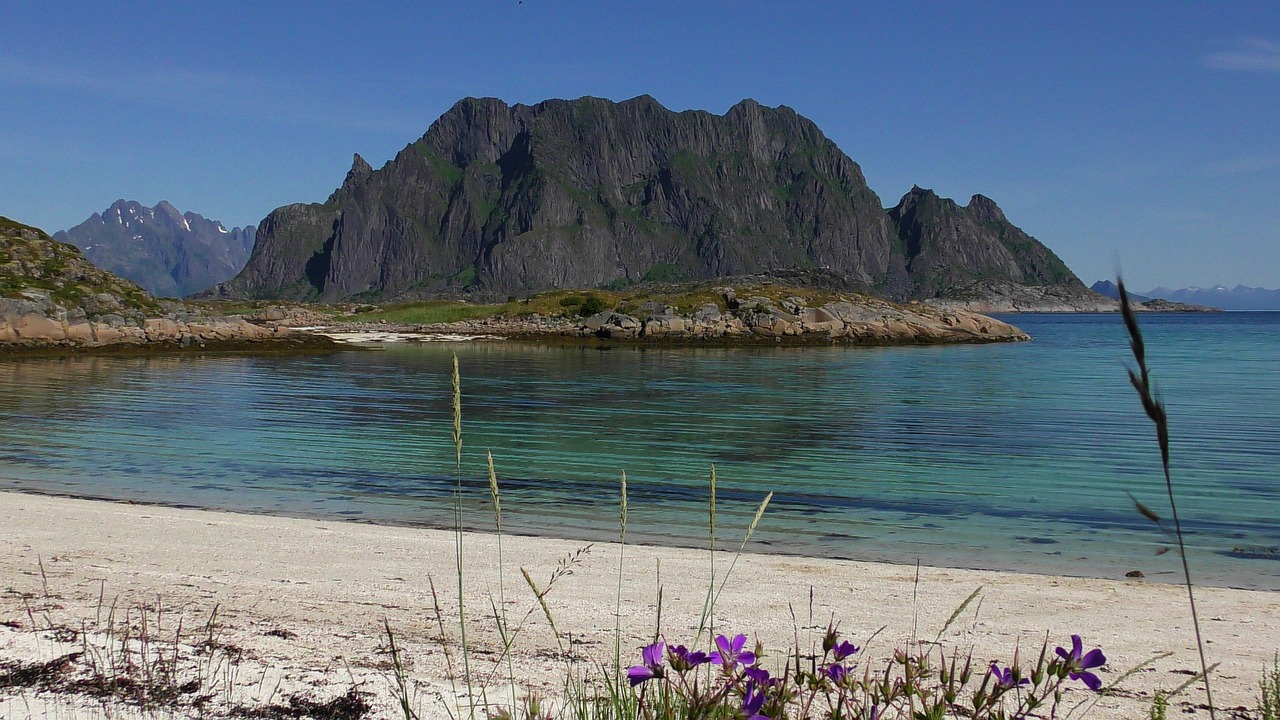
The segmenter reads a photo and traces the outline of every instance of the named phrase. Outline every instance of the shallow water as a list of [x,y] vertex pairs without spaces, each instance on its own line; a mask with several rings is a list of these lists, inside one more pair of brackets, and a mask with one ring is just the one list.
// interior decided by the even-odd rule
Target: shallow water
[[[463,373],[465,521],[471,527],[492,529],[483,451],[492,448],[500,479],[507,531],[616,540],[620,472],[628,473],[630,540],[706,547],[709,468],[717,470],[717,545],[736,547],[763,495],[775,492],[751,548],[820,556],[1115,577],[1135,569],[1156,580],[1176,580],[1176,553],[1158,554],[1170,537],[1136,511],[1128,493],[1170,521],[1153,431],[1125,377],[1128,345],[1117,315],[1023,315],[1007,318],[1034,336],[1031,343],[983,346],[888,348],[595,349],[492,342],[393,346],[379,352],[342,352],[321,356],[190,356],[37,358],[0,360],[0,487],[204,507],[381,522],[449,525],[455,484],[448,369],[456,351]],[[1197,582],[1280,590],[1280,313],[1143,316],[1149,358],[1172,419],[1173,473]]]

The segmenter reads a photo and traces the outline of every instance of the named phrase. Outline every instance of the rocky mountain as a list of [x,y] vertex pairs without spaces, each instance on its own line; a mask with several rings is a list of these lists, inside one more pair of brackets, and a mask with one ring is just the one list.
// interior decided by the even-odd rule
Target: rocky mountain
[[0,354],[16,350],[46,350],[52,348],[88,348],[115,345],[182,348],[265,349],[264,342],[283,349],[326,347],[332,345],[326,338],[259,325],[240,317],[209,317],[177,301],[155,299],[135,284],[94,266],[75,246],[55,240],[42,230],[0,216]]
[[211,293],[227,297],[301,299],[393,298],[470,291],[504,296],[565,287],[618,287],[646,281],[690,280],[766,272],[780,268],[815,268],[840,274],[850,289],[872,291],[894,299],[982,295],[986,286],[1050,288],[1068,296],[1094,297],[1052,252],[1011,224],[991,199],[976,195],[965,207],[916,187],[887,212],[856,164],[808,120],[786,107],[768,108],[746,99],[721,116],[701,111],[672,112],[647,95],[620,103],[594,98],[510,106],[497,99],[463,99],[377,171],[357,155],[343,184],[323,203],[290,205],[275,210],[260,224],[254,253],[241,273]]
[[[1115,283],[1109,280],[1099,280],[1089,287],[1091,290],[1105,297],[1118,300],[1119,298],[1119,288]],[[1128,294],[1131,300],[1139,303],[1146,302],[1153,299],[1149,297],[1135,293],[1129,289]]]
[[160,305],[140,287],[99,268],[85,258],[81,251],[72,245],[55,240],[39,229],[0,216],[0,302],[9,307],[21,302],[60,305],[64,310],[73,309],[73,316],[95,318],[114,314],[135,319],[162,311]]
[[940,197],[930,190],[914,187],[888,214],[900,249],[905,259],[906,287],[888,286],[891,295],[916,299],[987,297],[998,286],[1043,286],[1087,296],[1087,289],[1053,252],[1010,222],[994,201],[982,195],[974,195],[967,206],[960,206],[953,200]]
[[1144,294],[1151,296],[1177,302],[1207,305],[1224,309],[1241,311],[1280,310],[1280,288],[1275,290],[1241,285],[1230,288],[1220,285],[1209,288],[1196,287],[1177,289],[1158,287]]
[[154,295],[164,297],[182,297],[204,289],[235,276],[244,265],[252,251],[256,229],[252,226],[228,229],[221,223],[191,212],[181,213],[165,200],[150,209],[134,201],[118,200],[102,213],[95,213],[80,225],[54,235],[55,239],[78,246],[88,259],[101,267],[137,283]]

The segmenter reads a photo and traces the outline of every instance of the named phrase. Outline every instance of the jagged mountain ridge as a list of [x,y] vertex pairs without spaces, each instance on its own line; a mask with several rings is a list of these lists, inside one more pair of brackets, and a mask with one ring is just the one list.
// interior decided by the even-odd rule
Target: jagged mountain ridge
[[254,252],[243,271],[214,294],[233,297],[335,300],[356,297],[390,297],[477,289],[496,294],[529,292],[558,287],[594,287],[651,280],[702,279],[794,267],[827,268],[847,277],[849,285],[900,300],[974,291],[985,282],[1057,286],[1088,295],[1088,291],[1052,252],[1011,224],[993,201],[978,195],[964,207],[917,187],[887,212],[855,163],[808,120],[786,107],[768,108],[746,99],[721,116],[702,111],[671,112],[646,95],[619,103],[593,98],[510,106],[497,99],[463,99],[378,171],[357,155],[344,182],[324,203],[279,207],[260,224]]
[[1208,305],[1226,310],[1255,311],[1273,311],[1280,310],[1280,289],[1270,289],[1240,285],[1230,288],[1220,285],[1209,288],[1196,287],[1177,289],[1158,287],[1144,294],[1172,301]]
[[55,233],[53,238],[78,246],[93,263],[138,284],[154,295],[164,297],[182,297],[204,289],[233,277],[242,269],[252,250],[256,229],[253,225],[228,230],[222,223],[191,212],[182,213],[169,203],[163,200],[150,209],[136,201],[117,200],[103,213],[95,213],[84,222],[68,230]]
[[[1227,310],[1250,311],[1273,311],[1280,310],[1280,289],[1275,290],[1239,285],[1231,288],[1219,285],[1209,288],[1194,287],[1178,289],[1159,287],[1141,294],[1130,292],[1130,297],[1138,302],[1144,302],[1154,299],[1164,300],[1169,302],[1205,306]],[[1113,282],[1101,280],[1092,284],[1091,289],[1107,297],[1118,298],[1118,290]]]

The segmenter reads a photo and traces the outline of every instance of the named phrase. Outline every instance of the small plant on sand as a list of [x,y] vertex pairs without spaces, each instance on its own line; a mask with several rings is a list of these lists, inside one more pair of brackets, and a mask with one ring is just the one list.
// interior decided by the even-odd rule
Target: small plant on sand
[[1270,668],[1265,668],[1260,683],[1260,695],[1258,703],[1258,720],[1280,720],[1280,655],[1276,655]]
[[[71,705],[97,703],[104,717],[124,716],[165,717],[327,718],[331,720],[358,720],[372,710],[368,693],[354,683],[345,694],[323,701],[300,693],[276,699],[280,687],[263,686],[268,675],[262,673],[256,688],[241,677],[243,651],[223,639],[218,605],[214,606],[203,623],[187,623],[183,607],[166,607],[159,597],[150,602],[123,605],[105,598],[105,581],[100,588],[97,612],[71,627],[56,622],[51,612],[59,608],[58,595],[52,592],[40,562],[43,607],[27,606],[31,631],[48,643],[53,659],[29,661],[0,660],[0,701],[10,696],[20,698],[29,691],[54,697],[80,698]],[[69,714],[76,718],[88,710]]]
[[1167,720],[1168,700],[1168,696],[1164,693],[1159,691],[1154,695],[1152,707],[1148,716],[1148,720]]

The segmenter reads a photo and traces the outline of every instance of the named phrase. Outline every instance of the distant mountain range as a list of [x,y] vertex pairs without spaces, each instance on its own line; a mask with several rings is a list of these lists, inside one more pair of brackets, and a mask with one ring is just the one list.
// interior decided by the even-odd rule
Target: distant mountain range
[[228,229],[222,223],[191,212],[182,213],[165,200],[150,209],[135,201],[118,200],[102,213],[95,213],[84,222],[68,230],[55,233],[53,239],[75,245],[96,265],[136,283],[154,295],[162,297],[184,297],[234,277],[244,265],[253,249],[256,229],[253,225]]
[[721,115],[700,111],[672,112],[647,95],[620,102],[591,98],[510,105],[493,98],[464,98],[377,171],[357,154],[343,184],[325,202],[282,206],[262,221],[259,240],[244,271],[209,294],[223,297],[340,300],[381,300],[468,292],[503,297],[557,288],[620,287],[635,283],[709,279],[794,268],[830,271],[846,279],[849,287],[894,299],[983,298],[997,289],[1005,297],[1049,295],[1094,303],[1098,300],[1052,251],[1010,222],[992,199],[976,194],[965,206],[917,186],[889,209],[867,185],[860,168],[811,122],[786,106],[766,107],[748,98]]
[[[1239,285],[1233,288],[1218,286],[1207,288],[1194,287],[1179,289],[1160,287],[1138,294],[1130,293],[1131,297],[1140,302],[1152,299],[1162,299],[1171,301],[1219,308],[1225,310],[1257,311],[1262,310],[1280,310],[1280,289],[1275,290]],[[1094,291],[1111,298],[1118,298],[1118,292],[1114,283],[1107,281],[1098,281],[1090,288]]]

